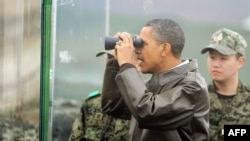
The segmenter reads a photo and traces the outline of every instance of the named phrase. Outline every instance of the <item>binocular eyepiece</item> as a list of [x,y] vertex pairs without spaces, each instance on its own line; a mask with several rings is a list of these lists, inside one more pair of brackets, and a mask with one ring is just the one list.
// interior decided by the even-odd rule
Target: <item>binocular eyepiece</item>
[[[112,36],[106,36],[105,39],[105,50],[110,50],[114,49],[117,41],[121,40],[120,38],[116,38]],[[131,36],[133,40],[133,44],[135,48],[139,48],[143,46],[143,43],[141,38],[135,35],[131,35]]]

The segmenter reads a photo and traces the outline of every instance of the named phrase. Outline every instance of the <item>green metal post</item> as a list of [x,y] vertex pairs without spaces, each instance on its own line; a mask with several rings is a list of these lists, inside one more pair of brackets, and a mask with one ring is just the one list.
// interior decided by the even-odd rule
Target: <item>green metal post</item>
[[51,37],[51,26],[52,4],[52,0],[42,0],[41,24],[41,68],[40,87],[40,121],[39,140],[42,141],[49,141],[49,123],[50,95],[50,57]]

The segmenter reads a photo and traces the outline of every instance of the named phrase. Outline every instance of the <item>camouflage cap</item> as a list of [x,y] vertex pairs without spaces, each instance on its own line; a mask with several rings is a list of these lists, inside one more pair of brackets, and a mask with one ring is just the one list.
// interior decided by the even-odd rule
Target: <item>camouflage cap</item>
[[247,46],[247,44],[243,36],[238,33],[226,28],[222,28],[217,31],[212,35],[211,40],[209,45],[201,50],[202,55],[211,49],[213,49],[219,52],[224,55],[233,55],[238,53],[242,55],[245,55],[245,49]]
[[114,50],[105,50],[98,52],[96,55],[96,57],[98,57],[104,54],[108,54],[109,55],[114,56]]

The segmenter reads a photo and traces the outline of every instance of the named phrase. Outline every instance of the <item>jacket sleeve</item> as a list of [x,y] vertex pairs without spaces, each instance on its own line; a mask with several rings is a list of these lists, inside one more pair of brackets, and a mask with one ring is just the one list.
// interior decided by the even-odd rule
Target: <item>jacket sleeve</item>
[[116,83],[115,78],[119,70],[119,66],[117,61],[114,59],[108,62],[105,69],[103,84],[102,93],[102,108],[103,112],[104,112],[115,117],[121,118],[124,119],[130,119],[131,117],[131,115],[123,100],[120,92],[118,88]]

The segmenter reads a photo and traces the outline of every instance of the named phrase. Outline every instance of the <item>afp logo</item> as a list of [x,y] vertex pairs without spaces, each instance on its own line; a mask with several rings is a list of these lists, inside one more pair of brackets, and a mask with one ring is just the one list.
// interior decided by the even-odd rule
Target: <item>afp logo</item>
[[250,137],[250,125],[224,125],[224,141],[229,141],[229,140],[231,141],[232,139],[234,140],[238,139],[236,140],[243,141],[249,141]]

